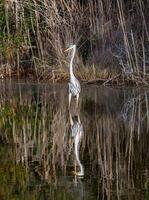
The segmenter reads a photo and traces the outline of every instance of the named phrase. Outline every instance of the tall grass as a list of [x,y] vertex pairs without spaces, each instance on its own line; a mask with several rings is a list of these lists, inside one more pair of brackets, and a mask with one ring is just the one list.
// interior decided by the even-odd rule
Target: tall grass
[[[140,77],[141,80],[148,79],[148,61],[149,57],[148,50],[149,37],[148,26],[148,13],[147,11],[148,5],[141,0],[137,1],[122,1],[118,0],[114,2],[108,0],[86,1],[67,1],[63,0],[45,1],[28,0],[22,1],[9,1],[0,0],[0,14],[1,18],[0,22],[1,32],[0,52],[1,60],[1,72],[2,76],[11,76],[14,71],[19,75],[26,73],[35,75],[40,79],[51,79],[53,71],[57,70],[61,72],[59,76],[63,78],[67,76],[68,71],[67,69],[68,61],[63,51],[69,44],[76,43],[78,48],[76,59],[77,71],[78,76],[83,80],[84,72],[83,68],[89,68],[89,72],[86,80],[101,78],[107,79],[112,77],[112,73],[116,71],[117,73],[121,72],[126,78],[137,81],[136,77]],[[96,68],[96,74],[93,74],[92,66]]]

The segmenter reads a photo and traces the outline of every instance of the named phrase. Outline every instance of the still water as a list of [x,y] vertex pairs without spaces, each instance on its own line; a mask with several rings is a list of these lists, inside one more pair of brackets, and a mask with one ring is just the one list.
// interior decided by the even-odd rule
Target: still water
[[[48,200],[82,200],[80,199],[89,200],[99,199],[106,200],[144,200],[149,199],[149,90],[146,88],[111,88],[94,85],[83,85],[78,108],[77,108],[73,99],[70,110],[68,108],[67,84],[34,84],[22,82],[8,81],[1,81],[0,84],[0,200],[27,200]],[[82,172],[85,176],[77,176]]]

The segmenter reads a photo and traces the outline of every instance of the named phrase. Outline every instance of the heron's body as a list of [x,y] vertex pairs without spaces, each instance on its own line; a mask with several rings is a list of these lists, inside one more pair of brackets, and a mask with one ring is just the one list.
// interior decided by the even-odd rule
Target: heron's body
[[69,90],[68,88],[69,96],[69,107],[70,105],[70,104],[72,96],[77,98],[77,105],[78,103],[79,96],[81,89],[81,87],[79,82],[75,76],[73,72],[73,62],[76,50],[76,45],[71,45],[66,51],[70,50],[70,49],[74,50],[72,52],[72,54],[70,62],[70,79],[68,84]]
[[81,89],[79,81],[76,79],[74,82],[70,80],[69,84],[68,82],[69,90],[69,94],[72,94],[72,96],[77,97],[78,94],[80,93]]

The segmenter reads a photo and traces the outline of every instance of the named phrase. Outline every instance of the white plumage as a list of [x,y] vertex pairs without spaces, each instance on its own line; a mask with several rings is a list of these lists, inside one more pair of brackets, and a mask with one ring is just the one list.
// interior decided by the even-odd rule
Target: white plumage
[[84,176],[84,168],[80,160],[79,154],[80,144],[83,134],[83,127],[81,123],[79,115],[75,116],[76,117],[73,117],[77,119],[72,119],[71,112],[70,114],[70,119],[71,127],[71,131],[74,142],[74,151],[77,163],[78,167],[79,165],[80,170],[77,172],[76,173],[77,176]]
[[73,96],[77,98],[77,104],[78,106],[79,93],[80,95],[81,87],[79,81],[78,81],[73,72],[73,62],[76,51],[76,45],[74,45],[76,44],[72,45],[67,49],[65,51],[71,50],[72,48],[72,51],[73,49],[71,58],[70,63],[70,80],[68,84],[69,90],[68,88],[69,96],[69,107],[71,102],[71,97]]

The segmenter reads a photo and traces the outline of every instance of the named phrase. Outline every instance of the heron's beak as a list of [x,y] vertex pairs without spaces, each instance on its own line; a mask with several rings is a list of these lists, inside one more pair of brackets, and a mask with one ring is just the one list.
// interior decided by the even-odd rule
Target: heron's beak
[[70,46],[69,48],[68,48],[65,50],[63,51],[65,52],[69,51],[71,48]]

